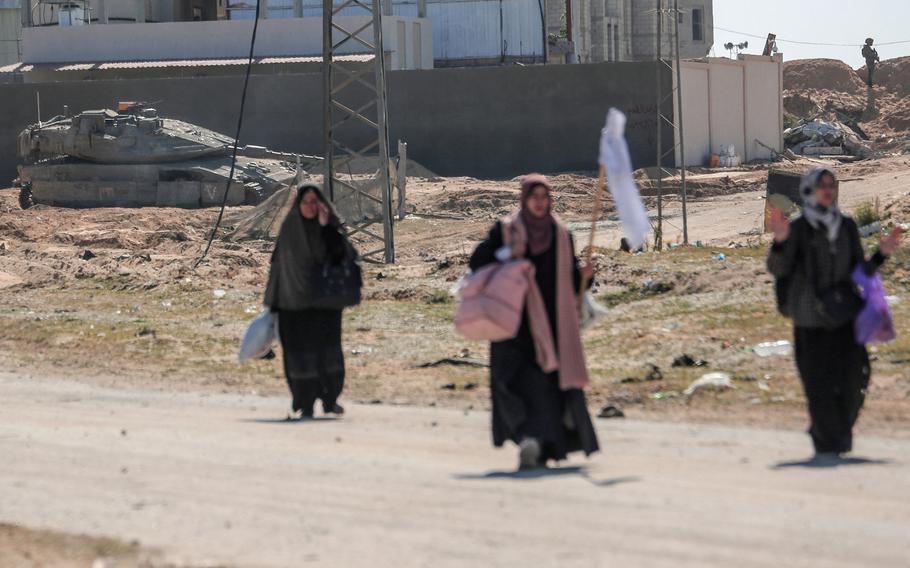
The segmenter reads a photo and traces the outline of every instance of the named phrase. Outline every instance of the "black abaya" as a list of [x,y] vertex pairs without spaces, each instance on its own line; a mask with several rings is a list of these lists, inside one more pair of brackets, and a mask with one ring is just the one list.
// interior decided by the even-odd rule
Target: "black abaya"
[[292,395],[292,409],[308,415],[312,414],[315,401],[320,398],[326,411],[333,409],[343,389],[345,374],[344,357],[341,343],[342,315],[341,310],[321,310],[311,309],[295,311],[281,310],[278,315],[279,334],[284,354],[285,375]]
[[[587,410],[584,392],[580,389],[560,390],[558,372],[545,374],[537,363],[533,340],[525,311],[517,338],[491,344],[490,358],[491,370],[492,424],[493,443],[498,447],[510,440],[518,444],[525,437],[536,438],[542,447],[541,460],[564,460],[569,452],[584,451],[587,456],[599,449],[595,431]],[[556,243],[541,254],[526,257],[534,264],[536,271],[535,278],[543,298],[556,346]],[[470,259],[470,269],[476,270],[495,261],[495,251],[503,245],[501,225],[496,224],[485,241],[479,245]],[[573,277],[577,288],[580,277],[577,268]]]

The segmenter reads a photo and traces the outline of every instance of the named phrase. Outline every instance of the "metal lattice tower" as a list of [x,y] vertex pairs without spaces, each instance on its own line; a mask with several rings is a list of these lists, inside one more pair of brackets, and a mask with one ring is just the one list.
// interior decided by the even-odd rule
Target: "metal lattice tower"
[[[381,0],[323,0],[323,60],[325,160],[324,165],[324,185],[327,195],[345,219],[349,235],[366,242],[362,255],[365,260],[376,261],[381,253],[384,263],[393,263],[395,259],[393,232],[392,194],[389,166],[389,144],[386,73],[382,34],[382,13]],[[355,159],[362,163],[373,156],[378,162],[378,172],[373,177],[357,179],[349,172]],[[345,57],[353,52],[366,53],[368,57]],[[338,15],[345,10],[344,22]],[[354,19],[347,16],[367,16]]]
[[[664,7],[664,0],[656,0],[657,6],[654,12],[657,19],[656,48],[657,70],[657,175],[658,219],[655,231],[655,249],[660,250],[663,245],[663,180],[667,177],[679,179],[682,205],[682,220],[683,244],[688,245],[687,194],[683,129],[681,81],[681,70],[679,50],[679,13],[678,0],[672,0],[672,8]],[[664,19],[668,17],[673,19],[670,60],[664,58],[662,36]],[[664,152],[662,142],[662,130],[665,123],[670,125],[674,131],[674,146]],[[662,82],[662,74],[665,67],[675,74],[672,87],[668,92],[664,92]],[[663,167],[663,160],[671,154],[676,155],[678,150],[678,174]],[[674,97],[676,98],[674,115],[669,116],[662,111],[663,104]]]

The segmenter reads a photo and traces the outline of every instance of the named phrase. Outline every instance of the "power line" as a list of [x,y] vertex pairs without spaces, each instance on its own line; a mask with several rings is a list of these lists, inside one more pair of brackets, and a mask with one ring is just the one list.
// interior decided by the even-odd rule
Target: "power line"
[[[784,39],[777,37],[774,41],[804,45],[835,47],[861,47],[864,43],[849,44],[845,43],[833,43],[813,42],[793,40]],[[729,29],[714,25],[714,29],[745,36],[760,39],[766,39],[768,35],[760,35],[743,32]],[[910,40],[900,40],[902,41],[884,42],[876,42],[875,46],[886,46],[910,43]]]
[[241,96],[236,131],[233,144],[230,171],[227,179],[219,213],[203,252],[192,268],[196,269],[209,253],[218,229],[223,218],[231,186],[234,180],[235,167],[237,162],[238,146],[241,133],[248,86],[253,62],[256,39],[261,10],[260,5],[261,0],[256,0],[256,11],[250,41],[249,53]]

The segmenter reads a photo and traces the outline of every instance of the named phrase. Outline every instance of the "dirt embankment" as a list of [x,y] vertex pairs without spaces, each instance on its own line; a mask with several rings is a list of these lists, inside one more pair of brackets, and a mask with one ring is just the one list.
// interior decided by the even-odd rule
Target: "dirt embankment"
[[882,61],[873,76],[874,85],[871,89],[866,86],[866,68],[854,70],[841,61],[830,59],[795,60],[784,64],[784,105],[789,121],[822,117],[839,120],[853,127],[861,137],[868,139],[879,150],[891,153],[907,153],[910,148],[910,89],[910,56]]

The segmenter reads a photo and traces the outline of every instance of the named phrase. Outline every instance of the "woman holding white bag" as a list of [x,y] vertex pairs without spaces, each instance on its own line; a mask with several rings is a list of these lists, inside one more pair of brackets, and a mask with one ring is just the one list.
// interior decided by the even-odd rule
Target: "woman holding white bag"
[[309,185],[300,187],[294,204],[282,225],[273,255],[264,303],[278,318],[278,332],[283,350],[285,374],[292,397],[291,419],[313,417],[315,400],[320,399],[326,414],[343,414],[344,410],[337,402],[344,385],[345,365],[341,341],[343,308],[358,303],[362,282],[356,252],[342,230],[341,223],[330,204],[316,186]]
[[476,248],[470,260],[470,269],[475,272],[487,265],[519,259],[528,259],[534,267],[534,282],[544,302],[526,303],[518,333],[514,338],[491,343],[491,381],[493,442],[499,448],[509,439],[519,445],[519,469],[527,469],[545,466],[548,460],[563,460],[571,451],[584,451],[587,456],[598,450],[596,435],[587,410],[583,389],[589,382],[580,334],[577,298],[583,275],[588,282],[594,270],[589,266],[578,267],[571,235],[563,224],[552,212],[551,187],[546,177],[532,173],[521,180],[521,210],[494,225],[485,241]]

